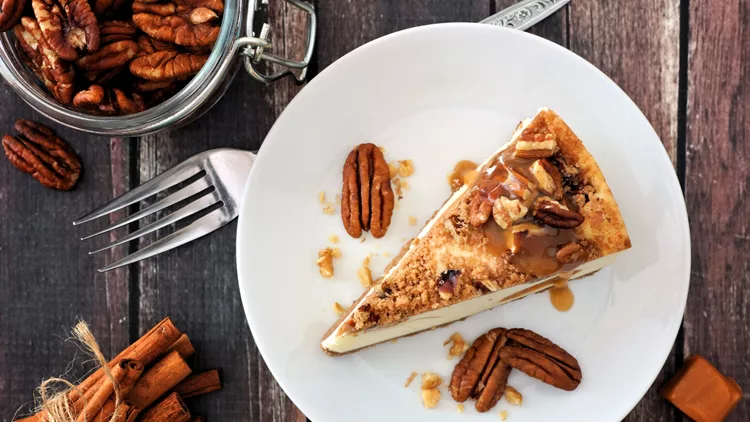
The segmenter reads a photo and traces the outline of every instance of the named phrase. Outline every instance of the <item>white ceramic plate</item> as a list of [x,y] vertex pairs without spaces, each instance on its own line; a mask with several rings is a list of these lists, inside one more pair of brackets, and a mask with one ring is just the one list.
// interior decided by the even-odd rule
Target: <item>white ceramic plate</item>
[[[441,24],[398,32],[370,43],[343,57],[315,78],[289,105],[266,137],[245,192],[237,236],[237,264],[243,304],[255,340],[272,373],[295,404],[314,422],[498,420],[497,411],[507,410],[512,421],[619,421],[635,406],[658,374],[673,344],[683,313],[689,283],[690,249],[686,211],[677,178],[657,135],[634,103],[605,75],[571,52],[533,35],[479,24]],[[450,193],[445,176],[460,158],[481,161],[509,139],[516,124],[546,105],[561,114],[598,161],[622,210],[634,247],[622,255],[615,265],[572,285],[576,301],[572,310],[564,314],[553,310],[546,293],[527,298],[440,329],[337,358],[326,356],[319,347],[320,338],[337,317],[332,308],[334,300],[347,305],[363,291],[355,274],[366,254],[375,253],[371,267],[376,278],[404,240],[413,236]],[[450,361],[442,342],[457,330],[469,340],[495,326],[529,328],[551,338],[579,358],[585,379],[575,393],[562,392],[515,371],[508,382],[524,394],[523,407],[512,406],[503,400],[490,414],[478,414],[470,401],[461,416],[444,385],[438,410],[423,410],[418,381],[404,389],[404,381],[412,371],[434,371],[448,378],[456,361]],[[386,148],[386,160],[411,159],[416,168],[385,239],[367,238],[364,243],[347,237],[336,206],[336,215],[325,215],[317,195],[323,190],[332,202],[341,188],[341,167],[351,147],[368,140]],[[318,250],[329,245],[330,235],[338,235],[343,257],[335,262],[335,278],[321,279],[315,264]],[[420,221],[415,227],[407,222],[412,215]]]

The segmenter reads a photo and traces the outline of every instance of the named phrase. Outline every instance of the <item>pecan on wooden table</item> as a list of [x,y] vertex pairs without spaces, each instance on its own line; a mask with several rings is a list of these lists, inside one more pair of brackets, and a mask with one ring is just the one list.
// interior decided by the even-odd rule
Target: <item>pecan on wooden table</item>
[[36,122],[19,119],[14,123],[18,136],[5,135],[2,140],[5,153],[10,162],[21,171],[29,173],[44,186],[60,190],[69,190],[75,185],[81,174],[81,165],[78,157],[69,145],[55,134],[53,130]]
[[380,238],[384,236],[390,224],[395,201],[390,179],[390,171],[381,151],[376,145],[369,143],[358,145],[347,157],[343,170],[343,182],[341,208],[342,220],[347,233],[354,238],[359,238],[363,231],[370,231],[374,238]]
[[10,30],[20,21],[26,2],[25,0],[0,0],[0,32],[4,32]]

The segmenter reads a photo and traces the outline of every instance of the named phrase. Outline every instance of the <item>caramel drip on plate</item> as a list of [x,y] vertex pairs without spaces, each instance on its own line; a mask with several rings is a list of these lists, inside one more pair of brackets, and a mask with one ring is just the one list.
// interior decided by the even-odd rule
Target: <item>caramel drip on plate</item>
[[566,312],[571,309],[574,303],[574,295],[568,284],[568,279],[564,278],[560,278],[549,290],[549,294],[552,305],[560,312]]
[[449,174],[447,180],[453,192],[457,191],[465,184],[470,184],[477,175],[476,170],[478,166],[475,162],[468,160],[461,160],[455,165],[453,170]]

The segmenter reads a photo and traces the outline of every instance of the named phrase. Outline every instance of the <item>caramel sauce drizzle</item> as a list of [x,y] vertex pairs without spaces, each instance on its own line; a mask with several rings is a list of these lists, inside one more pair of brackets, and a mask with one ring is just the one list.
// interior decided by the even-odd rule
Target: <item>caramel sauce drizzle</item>
[[[506,229],[501,228],[492,217],[482,227],[484,234],[488,241],[485,247],[491,253],[498,256],[506,254],[510,251],[510,262],[523,272],[539,278],[560,272],[570,274],[580,263],[563,264],[557,260],[556,255],[559,246],[576,240],[573,230],[553,228],[534,221],[532,214],[533,202],[540,196],[544,195],[537,187],[537,182],[530,168],[536,160],[519,158],[514,155],[515,145],[511,145],[499,154],[484,172],[467,180],[466,174],[476,168],[476,164],[466,160],[458,162],[449,177],[451,188],[455,191],[465,184],[476,181],[474,189],[479,190],[486,200],[493,204],[500,196],[520,200],[529,210],[524,218]],[[554,307],[561,312],[569,311],[574,302],[574,295],[567,285],[567,277],[559,277],[550,290],[550,298]]]

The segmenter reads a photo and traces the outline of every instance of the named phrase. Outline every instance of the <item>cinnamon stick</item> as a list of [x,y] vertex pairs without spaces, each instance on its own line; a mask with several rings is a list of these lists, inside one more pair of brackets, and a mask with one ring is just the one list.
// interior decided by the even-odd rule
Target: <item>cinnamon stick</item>
[[188,422],[192,419],[189,411],[180,397],[177,393],[172,393],[152,408],[142,414],[139,420],[142,422]]
[[[137,409],[133,407],[130,403],[126,402],[121,402],[116,411],[116,417],[110,422],[126,422],[131,415],[133,415],[132,418],[135,419],[135,415],[137,415]],[[109,422],[109,419],[106,420]]]
[[[182,333],[176,328],[169,317],[167,317],[155,326],[135,342],[124,350],[113,359],[109,363],[110,368],[114,367],[120,360],[125,359],[138,360],[142,365],[147,366],[160,357],[164,355],[168,348],[179,339]],[[89,389],[97,383],[104,374],[103,369],[100,368],[82,382],[77,388],[85,390]]]
[[[141,375],[143,371],[143,365],[136,361],[125,360],[120,362],[120,366],[123,366],[127,369],[123,378],[119,385],[121,397],[127,397],[130,392]],[[98,422],[109,422],[115,410],[116,399],[113,394],[102,407],[98,415],[91,420]]]
[[174,388],[174,392],[178,393],[183,399],[185,399],[215,391],[221,389],[221,384],[218,371],[216,369],[201,373],[189,376]]
[[[93,419],[103,406],[107,400],[111,397],[114,391],[114,384],[110,380],[105,377],[105,381],[99,389],[86,404],[77,416],[76,422],[84,422]],[[116,383],[120,383],[128,370],[126,361],[123,364],[117,365],[112,369],[111,373]]]
[[160,397],[169,391],[191,374],[191,370],[176,350],[169,353],[152,367],[144,372],[126,398],[134,405],[141,409],[146,409]]
[[176,349],[180,355],[185,359],[195,354],[195,350],[187,334],[182,334],[179,339],[172,344],[166,352],[168,353]]

